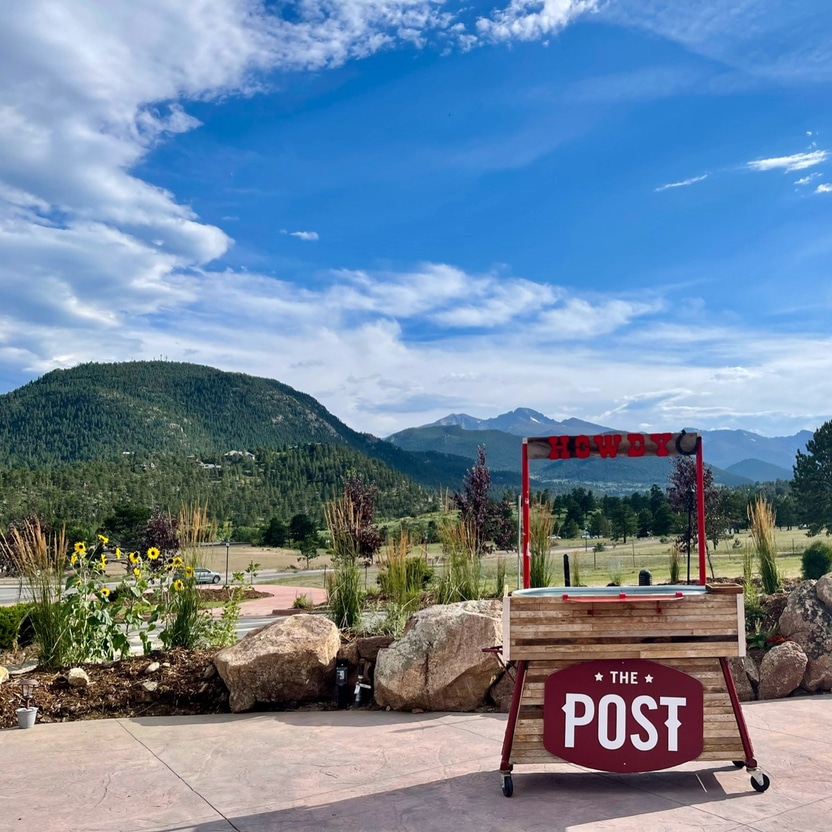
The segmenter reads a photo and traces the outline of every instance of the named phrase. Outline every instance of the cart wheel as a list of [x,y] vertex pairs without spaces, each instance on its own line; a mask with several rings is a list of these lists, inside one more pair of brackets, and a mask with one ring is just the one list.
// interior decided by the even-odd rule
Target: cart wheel
[[739,761],[735,760],[731,762],[735,768],[742,768],[746,765],[744,761]]
[[502,779],[501,787],[503,795],[508,798],[512,797],[513,793],[513,781],[511,775],[505,775]]
[[765,792],[769,787],[771,783],[770,778],[765,773],[757,772],[751,776],[750,781],[753,789],[758,792]]

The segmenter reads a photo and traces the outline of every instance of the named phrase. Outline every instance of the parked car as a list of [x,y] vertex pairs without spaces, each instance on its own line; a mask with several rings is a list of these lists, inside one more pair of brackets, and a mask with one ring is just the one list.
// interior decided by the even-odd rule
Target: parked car
[[195,567],[195,578],[197,583],[209,583],[218,584],[221,580],[221,575],[218,573],[205,567]]

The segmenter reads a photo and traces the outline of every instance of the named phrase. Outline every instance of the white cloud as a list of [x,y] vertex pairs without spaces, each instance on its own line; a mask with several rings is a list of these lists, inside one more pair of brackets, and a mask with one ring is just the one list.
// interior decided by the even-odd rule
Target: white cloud
[[816,194],[832,193],[832,184],[825,183],[821,183],[816,187],[815,192]]
[[803,186],[808,184],[814,180],[820,177],[822,174],[818,172],[815,172],[806,176],[802,177],[794,182],[795,185]]
[[802,170],[822,163],[829,158],[829,153],[825,150],[814,151],[794,154],[789,156],[775,157],[747,162],[746,167],[756,171],[765,171],[781,169],[787,172]]
[[[172,135],[195,129],[200,123],[187,112],[187,102],[256,92],[268,70],[331,66],[404,42],[420,45],[428,32],[442,33],[451,19],[435,0],[324,0],[298,3],[291,21],[259,0],[144,0],[140,5],[130,0],[29,0],[0,8],[0,285],[6,313],[24,329],[35,320],[47,326],[79,319],[116,325],[132,315],[164,310],[199,293],[193,270],[224,254],[233,243],[223,230],[204,222],[174,194],[141,179],[134,171],[149,151]],[[293,232],[307,242],[318,238],[315,231]],[[43,345],[39,342],[34,365],[41,366]]]
[[495,10],[489,18],[481,17],[476,21],[477,31],[485,38],[496,41],[519,40],[535,40],[557,32],[581,15],[596,10],[600,0],[510,0],[509,4],[501,10]]
[[654,190],[657,192],[665,191],[664,190],[688,186],[704,180],[707,178],[708,174],[703,174],[703,175],[692,177],[681,181],[669,183],[658,187]]
[[289,236],[295,237],[301,240],[306,241],[316,241],[320,238],[318,232],[314,231],[296,231],[292,232],[289,232]]
[[674,0],[615,0],[599,6],[597,18],[601,22],[641,29],[680,44],[687,50],[740,73],[749,78],[789,85],[805,81],[828,82],[832,77],[832,54],[828,42],[828,16],[825,4],[816,0],[731,0],[697,0],[693,3]]

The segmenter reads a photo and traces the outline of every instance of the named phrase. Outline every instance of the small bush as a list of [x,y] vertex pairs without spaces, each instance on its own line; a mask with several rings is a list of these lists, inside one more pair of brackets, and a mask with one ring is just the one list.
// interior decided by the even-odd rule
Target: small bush
[[832,546],[821,541],[816,541],[805,550],[802,555],[802,576],[804,580],[819,579],[832,570]]
[[17,645],[21,624],[23,620],[31,610],[31,604],[23,603],[5,607],[0,607],[0,650],[11,650]]
[[304,593],[296,596],[292,604],[292,609],[309,609],[313,607],[313,604],[308,595]]

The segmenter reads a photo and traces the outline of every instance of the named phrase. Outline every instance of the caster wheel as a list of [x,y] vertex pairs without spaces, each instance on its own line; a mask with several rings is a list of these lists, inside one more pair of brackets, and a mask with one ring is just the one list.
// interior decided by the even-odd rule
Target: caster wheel
[[510,798],[513,794],[513,782],[512,777],[509,775],[502,778],[502,782],[501,786],[502,792],[505,797]]
[[735,768],[742,768],[746,765],[744,761],[738,761],[736,760],[731,762]]
[[771,783],[770,778],[765,774],[760,772],[753,775],[750,780],[753,789],[758,792],[765,792],[769,787]]

